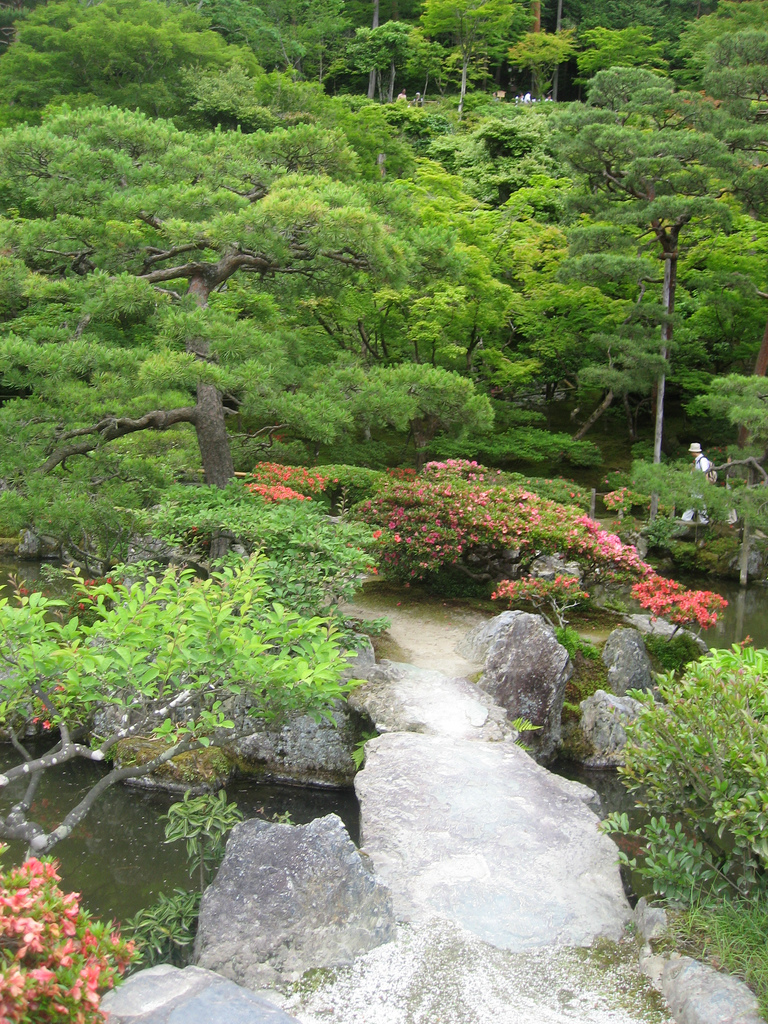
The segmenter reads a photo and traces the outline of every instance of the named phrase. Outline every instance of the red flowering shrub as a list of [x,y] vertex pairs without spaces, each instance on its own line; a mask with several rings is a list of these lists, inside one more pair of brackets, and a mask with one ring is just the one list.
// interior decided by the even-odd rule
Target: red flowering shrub
[[125,941],[110,926],[94,920],[80,908],[77,893],[63,893],[56,883],[60,880],[53,862],[31,858],[21,866],[0,874],[0,1020],[9,1024],[39,1022],[50,1024],[92,1024],[106,1020],[99,1007],[101,994],[114,986],[116,979],[135,958],[133,943]]
[[246,485],[247,490],[262,497],[269,502],[274,502],[286,500],[301,500],[299,501],[312,500],[309,496],[298,492],[290,487],[279,484],[273,484],[251,483]]
[[416,475],[416,470],[412,468],[386,468],[386,474],[391,477],[398,480],[413,480]]
[[552,580],[546,580],[529,577],[515,581],[505,580],[501,581],[492,595],[492,599],[505,601],[510,604],[521,603],[529,603],[547,619],[550,624],[554,624],[544,610],[548,606],[557,620],[557,625],[564,627],[567,623],[565,612],[589,601],[589,594],[583,590],[577,577],[559,575]]
[[[263,485],[269,487],[283,486],[287,489],[293,491],[294,495],[285,495],[292,498],[297,493],[310,497],[319,496],[325,488],[328,482],[328,475],[323,471],[316,469],[310,470],[304,467],[283,465],[278,463],[265,462],[256,464],[252,474],[254,483],[246,485],[252,490],[254,485]],[[281,500],[276,497],[270,500]]]
[[498,557],[506,549],[519,548],[532,554],[535,550],[561,553],[577,560],[589,571],[627,575],[638,579],[652,571],[639,557],[634,547],[625,545],[576,508],[564,506],[522,489],[499,486],[483,486],[456,478],[438,481],[425,476],[411,483],[392,483],[373,498],[357,507],[356,516],[377,528],[374,537],[380,546],[382,560],[391,573],[401,578],[423,578],[447,566],[456,565],[474,555],[487,557],[489,552]]
[[707,591],[691,591],[675,581],[653,574],[632,587],[632,596],[639,601],[642,607],[651,611],[653,616],[663,616],[679,626],[698,625],[699,629],[705,629],[715,625],[717,621],[717,614],[727,606],[728,602],[716,593]]

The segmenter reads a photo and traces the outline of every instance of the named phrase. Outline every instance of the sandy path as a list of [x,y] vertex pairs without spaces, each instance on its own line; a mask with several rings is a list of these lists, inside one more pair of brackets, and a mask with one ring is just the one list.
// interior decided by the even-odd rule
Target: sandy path
[[482,665],[468,661],[457,654],[455,648],[469,630],[487,620],[491,616],[484,611],[467,608],[462,602],[400,592],[395,594],[370,586],[358,595],[354,603],[341,607],[344,614],[363,619],[386,617],[391,623],[389,630],[374,642],[378,659],[386,658],[442,672],[450,676],[473,676],[481,670]]

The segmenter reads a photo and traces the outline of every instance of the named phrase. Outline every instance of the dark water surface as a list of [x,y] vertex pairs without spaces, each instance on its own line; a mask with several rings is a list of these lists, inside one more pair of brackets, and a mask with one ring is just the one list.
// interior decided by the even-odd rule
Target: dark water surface
[[[155,901],[160,892],[169,893],[174,887],[193,888],[188,872],[184,843],[165,844],[162,818],[178,795],[118,785],[105,792],[71,836],[55,847],[52,854],[61,862],[62,886],[82,893],[85,906],[100,917],[123,919]],[[290,814],[293,822],[299,825],[333,812],[340,815],[354,841],[359,842],[359,808],[353,791],[324,789],[257,783],[244,779],[233,781],[227,788],[228,798],[237,803],[245,818]],[[107,769],[89,762],[76,762],[44,773],[30,817],[47,827],[54,827]],[[4,810],[23,793],[24,783],[19,781],[4,792],[1,805]],[[19,762],[14,750],[7,745],[0,745],[0,769]],[[26,845],[15,841],[4,859],[18,862],[24,856]]]

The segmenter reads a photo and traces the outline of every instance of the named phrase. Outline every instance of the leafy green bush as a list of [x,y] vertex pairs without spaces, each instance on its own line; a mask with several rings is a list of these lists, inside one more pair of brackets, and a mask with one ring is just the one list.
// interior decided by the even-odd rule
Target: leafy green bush
[[507,465],[511,463],[530,462],[534,463],[567,461],[574,465],[588,467],[600,465],[602,458],[600,450],[592,441],[579,441],[566,434],[555,433],[532,427],[511,428],[500,434],[455,439],[445,436],[438,437],[429,445],[430,455],[440,458],[465,458],[469,455],[495,465]]
[[370,530],[357,523],[331,523],[323,504],[313,501],[268,502],[248,493],[240,484],[232,484],[225,490],[209,487],[176,487],[169,489],[163,501],[146,515],[146,525],[156,536],[186,545],[203,557],[205,540],[226,531],[251,550],[266,552],[270,586],[276,599],[303,614],[327,614],[328,605],[353,598],[360,584],[360,577],[371,570],[374,560],[369,550],[371,543]]
[[575,505],[587,511],[590,509],[591,492],[572,481],[559,477],[552,478],[530,477],[517,473],[505,473],[503,482],[516,487],[520,487],[529,490],[542,497],[567,505]]
[[670,673],[658,680],[662,704],[656,703],[651,694],[633,693],[643,706],[636,722],[627,726],[626,766],[620,771],[629,790],[638,795],[637,805],[646,811],[650,820],[637,828],[631,828],[626,815],[613,814],[606,822],[606,831],[640,838],[646,849],[645,861],[632,866],[651,881],[655,892],[674,900],[689,901],[698,894],[737,897],[768,891],[768,759],[765,752],[768,747],[768,651],[734,646],[731,650],[718,650],[690,665],[679,682]]
[[567,651],[572,660],[575,660],[577,652],[580,653],[589,660],[595,660],[599,659],[600,653],[597,648],[589,642],[582,639],[577,630],[572,627],[566,626],[555,628],[555,633],[558,641]]
[[694,638],[689,633],[679,632],[671,638],[656,634],[647,635],[644,639],[647,650],[651,656],[663,670],[677,672],[681,670],[690,663],[697,660],[701,657],[701,651]]
[[[108,785],[151,773],[178,755],[223,743],[234,725],[228,716],[234,697],[240,697],[251,716],[269,721],[295,712],[331,719],[334,705],[355,684],[340,682],[347,660],[340,635],[326,616],[303,617],[276,601],[268,582],[270,564],[256,555],[235,569],[225,567],[204,580],[174,569],[129,586],[110,582],[91,586],[93,624],[74,617],[62,623],[55,614],[61,605],[37,592],[18,596],[16,603],[0,597],[0,632],[7,675],[0,704],[0,725],[25,735],[34,717],[61,735],[46,753],[32,760],[20,748],[18,764],[4,769],[3,785],[78,758],[102,763],[125,738],[148,737],[161,742],[162,751],[146,763],[112,767],[51,831],[27,817],[31,808],[16,804],[12,816],[0,815],[0,837],[25,839],[38,852],[47,852],[57,842],[68,837]],[[100,709],[99,733],[88,746],[80,740],[82,726]]]

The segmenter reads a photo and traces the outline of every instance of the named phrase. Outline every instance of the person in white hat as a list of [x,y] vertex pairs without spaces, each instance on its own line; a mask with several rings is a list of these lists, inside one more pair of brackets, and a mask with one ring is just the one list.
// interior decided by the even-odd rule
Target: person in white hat
[[[708,474],[712,469],[713,464],[703,453],[700,443],[696,442],[692,442],[688,450],[693,457],[693,471]],[[696,513],[695,509],[688,509],[683,514],[682,519],[686,521],[692,521]],[[704,524],[708,524],[708,518],[706,514],[706,510],[702,510],[699,514],[699,521]],[[695,497],[704,497],[700,494],[696,494]]]

